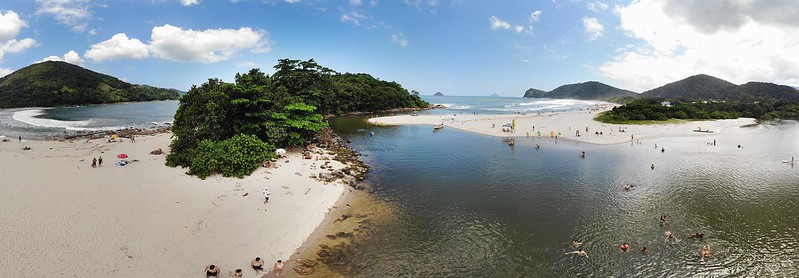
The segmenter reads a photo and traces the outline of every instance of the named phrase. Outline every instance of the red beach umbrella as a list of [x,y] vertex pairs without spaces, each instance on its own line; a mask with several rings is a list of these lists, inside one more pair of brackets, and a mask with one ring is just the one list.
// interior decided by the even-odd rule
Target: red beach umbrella
[[119,154],[117,157],[121,159],[127,158],[128,156],[129,155],[122,153],[124,154]]

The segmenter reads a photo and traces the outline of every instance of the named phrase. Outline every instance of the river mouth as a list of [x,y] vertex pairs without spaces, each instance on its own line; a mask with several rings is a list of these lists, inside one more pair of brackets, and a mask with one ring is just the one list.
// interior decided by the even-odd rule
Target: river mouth
[[[369,235],[359,240],[357,252],[350,254],[345,267],[333,271],[347,277],[402,276],[530,277],[588,275],[611,276],[689,276],[696,275],[797,276],[799,218],[793,213],[799,206],[799,170],[782,161],[799,152],[799,127],[794,123],[730,129],[723,134],[704,137],[675,137],[644,140],[640,144],[594,145],[570,141],[555,142],[549,138],[518,138],[512,149],[500,138],[447,129],[433,133],[429,126],[370,126],[361,118],[344,118],[330,122],[339,135],[361,153],[371,169],[365,181],[372,185],[375,200],[386,204],[376,207],[377,215],[391,215],[371,226]],[[589,258],[563,255],[574,250],[571,239],[581,240]],[[700,249],[706,245],[711,246],[714,256],[704,263],[700,262]],[[628,242],[632,250],[624,254],[616,247]],[[665,231],[672,232],[678,240],[664,240]],[[688,234],[701,233],[707,235],[702,239],[689,238]],[[662,215],[670,215],[669,222],[661,223]],[[623,185],[634,184],[633,190],[625,191]],[[647,246],[648,254],[637,251]],[[717,139],[717,145],[707,144]]]

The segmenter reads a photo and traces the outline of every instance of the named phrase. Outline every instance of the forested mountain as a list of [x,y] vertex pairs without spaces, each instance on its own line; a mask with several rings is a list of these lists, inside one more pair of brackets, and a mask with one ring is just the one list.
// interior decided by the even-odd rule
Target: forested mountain
[[643,98],[681,99],[692,100],[723,99],[724,94],[734,89],[736,85],[727,81],[711,76],[703,74],[698,74],[679,81],[673,82],[657,88],[643,92],[640,96]]
[[25,107],[44,107],[122,102],[179,99],[180,91],[172,89],[165,89],[142,85],[130,84],[111,76],[95,72],[69,63],[57,61],[49,61],[34,64],[18,70],[0,79],[0,108]]
[[549,98],[560,99],[572,99],[595,100],[606,100],[610,98],[623,97],[634,97],[639,95],[634,92],[617,88],[595,81],[590,81],[588,82],[564,85],[557,88],[551,91],[547,92],[535,89],[528,89],[523,97]]
[[775,83],[757,82],[749,82],[745,84],[737,86],[727,94],[730,95],[725,99],[749,100],[774,99],[795,102],[799,102],[799,90],[789,86],[774,84]]

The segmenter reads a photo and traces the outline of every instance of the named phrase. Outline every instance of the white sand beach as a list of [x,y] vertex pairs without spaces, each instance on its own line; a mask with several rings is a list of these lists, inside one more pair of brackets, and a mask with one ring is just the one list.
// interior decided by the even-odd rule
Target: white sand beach
[[[725,129],[756,123],[753,118],[742,118],[731,120],[699,121],[685,121],[678,123],[643,125],[621,125],[601,123],[592,119],[599,113],[610,108],[603,109],[578,111],[520,115],[521,114],[476,114],[416,115],[401,115],[372,118],[368,122],[380,125],[395,125],[418,124],[433,126],[444,123],[445,128],[453,128],[487,135],[503,137],[533,136],[548,137],[553,133],[560,134],[558,138],[597,144],[616,144],[636,140],[667,137],[700,136],[711,136],[721,134]],[[516,123],[516,129],[514,133],[504,132],[502,126],[513,122],[514,119]],[[705,130],[711,129],[714,133],[694,132],[698,128]],[[595,132],[602,132],[602,135],[596,135]],[[625,131],[619,133],[620,128]],[[576,136],[579,130],[580,137]]]
[[[186,169],[166,167],[164,155],[150,155],[150,151],[161,148],[167,151],[171,134],[137,137],[136,143],[126,142],[109,143],[102,139],[69,142],[37,141],[21,143],[16,140],[0,143],[0,212],[0,271],[4,277],[204,277],[204,268],[210,264],[220,266],[224,278],[236,268],[244,269],[245,277],[257,277],[248,264],[257,255],[265,260],[267,270],[278,259],[287,260],[323,220],[327,212],[346,191],[345,185],[334,183],[324,184],[307,176],[327,170],[318,168],[326,161],[306,160],[291,152],[270,169],[260,168],[252,175],[242,179],[213,176],[203,180],[184,174]],[[123,167],[114,165],[119,153],[126,153],[130,161],[139,160]],[[93,157],[103,157],[103,167],[92,168],[90,164]],[[272,193],[269,203],[265,204],[261,192],[267,186]],[[341,163],[330,160],[330,166],[341,168]],[[22,150],[24,144],[32,150]]]

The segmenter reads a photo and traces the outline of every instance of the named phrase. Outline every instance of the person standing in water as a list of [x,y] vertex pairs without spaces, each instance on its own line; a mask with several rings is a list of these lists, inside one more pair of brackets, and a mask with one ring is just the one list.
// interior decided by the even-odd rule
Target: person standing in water
[[712,250],[709,245],[704,245],[700,251],[700,262],[705,263],[707,258],[713,257],[713,255],[711,252]]
[[653,171],[655,167],[654,164],[651,164],[651,168]]
[[278,260],[274,263],[273,268],[273,270],[276,274],[276,276],[280,276],[284,274],[284,263],[281,261],[283,260]]

